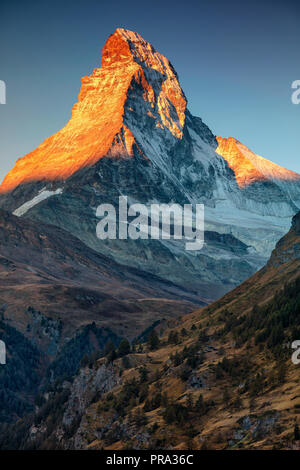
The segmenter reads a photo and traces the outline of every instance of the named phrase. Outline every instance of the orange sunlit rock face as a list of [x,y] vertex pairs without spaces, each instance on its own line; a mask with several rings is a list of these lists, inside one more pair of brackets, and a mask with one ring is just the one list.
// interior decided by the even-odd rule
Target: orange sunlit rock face
[[227,138],[217,137],[218,145],[216,152],[222,156],[227,162],[229,166],[233,171],[238,185],[242,188],[246,187],[256,182],[260,182],[272,180],[285,181],[300,181],[300,175],[292,171],[284,169],[284,168],[252,152],[244,145],[236,139],[232,137]]
[[[185,121],[186,101],[175,72],[168,59],[155,51],[151,44],[136,33],[118,28],[108,39],[103,49],[101,69],[95,69],[91,75],[83,77],[78,101],[73,107],[71,119],[63,129],[47,139],[36,149],[17,161],[14,167],[6,176],[0,188],[0,192],[8,192],[23,183],[41,180],[49,181],[64,180],[85,166],[91,166],[104,156],[119,157],[129,157],[133,155],[133,146],[136,144],[134,134],[124,123],[124,111],[129,92],[135,84],[144,87],[143,99],[149,103],[153,109],[153,117],[156,121],[156,126],[165,129],[172,134],[175,139],[181,139]],[[163,81],[159,94],[155,94],[153,88],[146,77],[146,72],[152,69],[162,75]],[[174,108],[177,114],[174,119]]]

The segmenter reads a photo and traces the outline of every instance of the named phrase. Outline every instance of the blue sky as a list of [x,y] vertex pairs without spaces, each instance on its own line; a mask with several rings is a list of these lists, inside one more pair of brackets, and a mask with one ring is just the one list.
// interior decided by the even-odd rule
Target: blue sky
[[257,153],[275,162],[300,173],[300,107],[291,103],[291,83],[300,78],[300,59],[299,55],[300,34],[299,21],[300,5],[298,1],[218,1],[178,1],[160,0],[136,1],[66,0],[62,2],[38,0],[1,0],[0,7],[1,28],[0,33],[0,79],[7,83],[7,105],[0,105],[0,180],[10,170],[16,160],[35,148],[47,137],[59,130],[68,120],[80,89],[80,78],[91,73],[92,69],[100,66],[102,48],[108,36],[119,26],[137,31],[158,50],[169,58],[177,71],[192,113],[201,117],[216,135],[236,137]]

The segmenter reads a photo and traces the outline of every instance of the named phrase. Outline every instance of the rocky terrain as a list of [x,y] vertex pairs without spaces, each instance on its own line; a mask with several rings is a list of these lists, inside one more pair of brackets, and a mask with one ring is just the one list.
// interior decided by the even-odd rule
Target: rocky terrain
[[140,343],[120,354],[111,349],[99,360],[88,359],[73,378],[62,382],[44,396],[36,413],[27,419],[7,428],[1,443],[3,448],[77,449],[299,449],[300,435],[297,422],[300,406],[299,366],[291,361],[293,350],[290,343],[299,338],[300,328],[299,319],[300,213],[294,218],[291,230],[278,244],[266,266],[243,284],[213,304],[187,315],[167,329],[157,327],[149,332],[146,343]]
[[[101,68],[96,68],[91,75],[83,78],[81,90],[70,120],[62,130],[47,139],[35,150],[18,160],[1,185],[0,206],[19,216],[49,223],[67,230],[93,249],[125,265],[135,267],[159,276],[194,292],[207,303],[214,300],[246,279],[263,265],[280,237],[287,231],[292,217],[299,207],[300,195],[299,175],[284,169],[254,154],[235,139],[217,139],[203,122],[189,112],[186,99],[175,70],[171,63],[137,33],[119,28],[108,39],[103,49]],[[118,198],[122,195],[127,196],[129,205],[136,202],[148,205],[152,203],[205,203],[205,229],[215,235],[206,234],[206,242],[202,251],[186,252],[184,240],[99,240],[96,236],[97,217],[96,210],[100,203],[109,203],[118,206]]]
[[[299,368],[291,362],[291,341],[300,338],[299,314],[300,212],[300,176],[275,164],[252,152],[236,139],[215,137],[202,120],[189,112],[186,99],[173,65],[137,33],[119,28],[108,39],[103,50],[101,67],[82,79],[82,87],[68,124],[26,156],[18,160],[0,186],[0,336],[7,346],[7,365],[0,370],[0,449],[172,449],[299,448],[299,433],[295,419],[300,408]],[[120,196],[127,196],[129,204],[205,204],[205,244],[201,251],[186,251],[184,240],[146,238],[103,240],[96,237],[97,207],[102,203],[118,205]]]

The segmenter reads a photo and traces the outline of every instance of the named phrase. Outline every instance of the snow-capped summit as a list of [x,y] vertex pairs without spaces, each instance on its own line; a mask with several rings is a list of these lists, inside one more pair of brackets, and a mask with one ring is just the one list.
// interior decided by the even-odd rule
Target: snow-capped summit
[[[155,50],[153,46],[136,33],[119,28],[108,39],[103,49],[101,68],[94,69],[92,75],[83,77],[78,102],[74,105],[71,118],[65,127],[54,135],[48,138],[35,150],[17,161],[14,167],[5,178],[0,188],[1,192],[11,191],[18,185],[43,179],[49,181],[65,179],[84,167],[92,165],[108,153],[113,156],[133,156],[133,146],[139,147],[129,125],[132,118],[130,114],[136,112],[151,121],[154,126],[165,131],[176,139],[182,139],[186,113],[186,100],[179,83],[176,73],[169,61]],[[131,101],[140,105],[141,109],[134,109],[129,105]]]

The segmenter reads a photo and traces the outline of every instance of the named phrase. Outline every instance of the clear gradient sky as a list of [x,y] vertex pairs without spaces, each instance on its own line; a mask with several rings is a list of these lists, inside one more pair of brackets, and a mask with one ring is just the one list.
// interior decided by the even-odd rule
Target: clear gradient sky
[[169,0],[122,1],[118,0],[51,0],[0,0],[0,80],[5,80],[7,87],[7,105],[0,105],[0,177],[1,181],[17,159],[37,147],[42,141],[65,125],[69,118],[80,89],[80,78],[91,73],[92,69],[100,66],[102,48],[108,36],[119,26],[137,31],[160,52],[169,58],[177,71],[192,113],[201,117],[216,135],[236,137],[255,152],[285,167],[300,172],[300,107],[291,103],[291,83],[300,78],[300,0],[271,1]]

